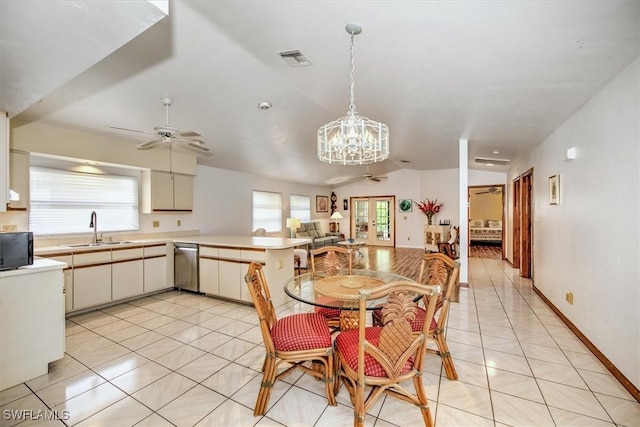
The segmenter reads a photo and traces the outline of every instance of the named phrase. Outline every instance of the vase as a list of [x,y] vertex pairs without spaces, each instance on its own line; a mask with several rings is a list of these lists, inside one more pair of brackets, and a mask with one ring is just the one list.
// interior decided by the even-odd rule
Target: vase
[[427,215],[428,225],[432,225],[432,221],[433,215]]

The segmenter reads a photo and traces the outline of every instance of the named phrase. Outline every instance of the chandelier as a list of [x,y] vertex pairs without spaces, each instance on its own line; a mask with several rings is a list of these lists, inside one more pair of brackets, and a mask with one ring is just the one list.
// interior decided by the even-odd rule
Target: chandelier
[[350,102],[349,109],[346,115],[321,127],[318,131],[317,147],[319,160],[328,163],[335,163],[345,165],[357,165],[370,164],[383,161],[389,157],[389,131],[388,126],[360,115],[356,111],[354,101],[354,36],[361,33],[362,29],[360,25],[355,23],[348,23],[345,30],[350,34]]

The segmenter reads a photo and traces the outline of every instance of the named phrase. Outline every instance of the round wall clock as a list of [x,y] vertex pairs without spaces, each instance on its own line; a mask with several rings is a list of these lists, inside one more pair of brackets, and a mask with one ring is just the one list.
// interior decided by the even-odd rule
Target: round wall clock
[[405,212],[410,212],[412,209],[412,204],[411,200],[404,199],[399,202],[399,207],[400,211]]

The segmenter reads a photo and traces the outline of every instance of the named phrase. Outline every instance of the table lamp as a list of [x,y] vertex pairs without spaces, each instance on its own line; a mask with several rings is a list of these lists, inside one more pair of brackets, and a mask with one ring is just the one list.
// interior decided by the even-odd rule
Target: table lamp
[[339,219],[343,219],[343,216],[337,211],[333,213],[330,218],[334,220],[334,232],[339,232],[339,226],[338,221]]
[[290,236],[291,238],[295,238],[295,234],[296,230],[300,227],[301,221],[299,218],[287,218],[286,221],[286,227],[291,229],[290,230]]

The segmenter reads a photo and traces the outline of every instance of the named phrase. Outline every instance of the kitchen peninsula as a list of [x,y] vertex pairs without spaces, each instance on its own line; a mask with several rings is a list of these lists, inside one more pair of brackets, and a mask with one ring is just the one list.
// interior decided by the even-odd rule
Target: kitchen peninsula
[[198,235],[189,237],[174,239],[175,243],[190,243],[199,245],[199,270],[200,292],[210,295],[251,303],[251,298],[244,279],[249,264],[254,261],[263,263],[273,302],[277,305],[284,303],[287,299],[283,289],[283,284],[294,275],[294,258],[293,249],[298,246],[305,246],[311,243],[311,239],[302,239],[271,237],[237,236]]
[[0,391],[47,373],[48,363],[63,358],[65,349],[65,325],[63,268],[68,267],[65,263],[53,260],[36,258],[33,264],[12,270],[0,271]]

